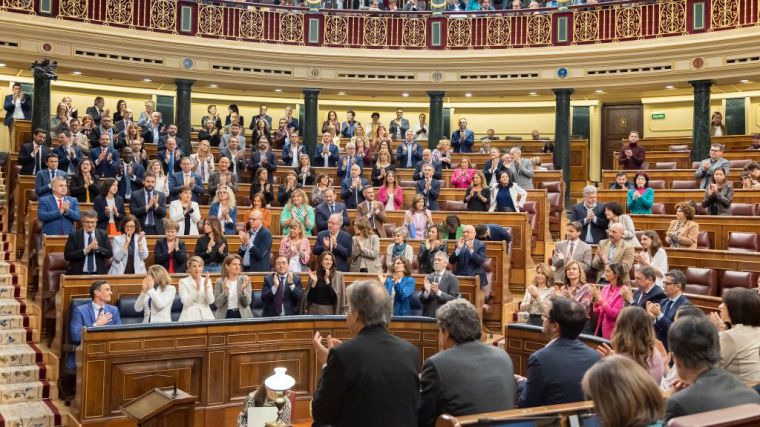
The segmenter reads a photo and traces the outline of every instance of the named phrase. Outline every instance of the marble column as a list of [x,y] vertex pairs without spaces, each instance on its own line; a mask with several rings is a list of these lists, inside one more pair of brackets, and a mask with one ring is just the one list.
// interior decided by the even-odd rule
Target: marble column
[[570,97],[574,90],[569,88],[562,88],[558,89],[553,89],[555,96],[555,132],[553,162],[556,170],[562,170],[563,174],[564,190],[564,202],[566,209],[571,206],[570,201]]
[[710,120],[710,103],[711,87],[713,83],[711,80],[697,80],[688,82],[693,86],[694,100],[692,142],[692,161],[700,161],[709,157],[709,153],[711,141]]
[[32,130],[40,128],[47,132],[46,144],[50,145],[51,141],[50,128],[51,106],[50,81],[59,78],[56,74],[57,63],[55,61],[51,62],[45,58],[41,63],[34,62],[31,67],[34,77],[34,88],[32,102],[32,122],[31,126]]
[[319,137],[318,130],[318,96],[321,90],[313,88],[304,88],[302,90],[304,97],[304,123],[301,124],[302,135],[302,140],[308,149],[308,153],[314,153]]
[[436,148],[439,141],[444,137],[443,126],[443,98],[446,93],[442,91],[428,91],[429,101],[428,128],[428,147],[432,149]]
[[182,139],[183,143],[180,148],[184,154],[193,153],[191,142],[191,103],[192,85],[196,82],[193,80],[175,79],[176,88],[175,107],[175,124],[178,130],[177,135]]

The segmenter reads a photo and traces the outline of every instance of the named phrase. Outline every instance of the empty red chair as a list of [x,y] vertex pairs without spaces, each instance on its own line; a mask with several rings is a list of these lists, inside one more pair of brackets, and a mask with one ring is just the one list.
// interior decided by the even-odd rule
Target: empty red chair
[[713,269],[707,268],[688,267],[685,273],[687,283],[685,292],[695,294],[704,295],[717,296],[717,271]]

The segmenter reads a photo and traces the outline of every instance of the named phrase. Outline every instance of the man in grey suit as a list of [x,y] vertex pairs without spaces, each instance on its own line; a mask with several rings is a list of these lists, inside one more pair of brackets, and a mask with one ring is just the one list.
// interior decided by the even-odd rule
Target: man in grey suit
[[566,233],[567,239],[556,243],[553,253],[552,260],[552,266],[555,270],[555,282],[564,282],[564,269],[569,260],[573,260],[579,263],[584,272],[588,275],[592,259],[591,246],[579,238],[584,226],[578,221],[572,221],[566,225]]
[[518,147],[514,147],[510,149],[511,163],[507,165],[512,174],[515,183],[520,187],[524,189],[534,189],[532,179],[534,173],[532,163],[527,159],[523,159],[521,156],[521,149]]
[[760,395],[748,387],[736,377],[720,368],[721,356],[718,329],[705,317],[699,318],[688,316],[677,320],[672,325],[668,333],[669,350],[671,351],[679,379],[684,383],[689,384],[686,388],[676,392],[666,401],[666,409],[665,420],[681,416],[726,408],[746,403],[760,403]]
[[434,271],[427,276],[424,281],[424,289],[420,297],[423,308],[423,316],[435,318],[437,309],[444,304],[459,297],[460,290],[457,277],[446,270],[448,263],[448,256],[444,251],[439,251],[434,256]]
[[481,328],[477,310],[472,304],[462,298],[448,303],[440,308],[436,314],[439,330],[439,340],[444,350],[432,356],[425,361],[421,377],[421,390],[418,417],[419,426],[433,426],[438,416],[445,413],[455,416],[469,415],[478,413],[502,411],[512,409],[515,395],[515,383],[509,380],[514,373],[510,356],[504,351],[480,342]]

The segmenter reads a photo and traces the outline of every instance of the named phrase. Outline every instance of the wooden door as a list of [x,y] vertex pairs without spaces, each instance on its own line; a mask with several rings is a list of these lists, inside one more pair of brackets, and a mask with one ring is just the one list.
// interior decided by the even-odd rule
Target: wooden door
[[624,104],[602,105],[602,156],[601,163],[602,169],[613,169],[612,157],[613,153],[617,153],[621,147],[621,140],[628,137],[629,133],[634,130],[638,131],[641,138],[646,137],[643,133],[643,104]]

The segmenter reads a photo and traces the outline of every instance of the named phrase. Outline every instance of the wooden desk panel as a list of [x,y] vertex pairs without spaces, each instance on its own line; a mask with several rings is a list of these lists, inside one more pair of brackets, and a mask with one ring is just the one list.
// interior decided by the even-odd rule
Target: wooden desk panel
[[[714,249],[725,251],[727,244],[730,231],[736,231],[757,233],[760,228],[760,217],[742,217],[734,216],[730,217],[710,216],[696,216],[695,220],[699,225],[699,230],[708,232]],[[671,215],[631,215],[633,221],[637,230],[656,230],[664,242],[664,236],[670,223],[675,217]]]
[[[705,194],[704,190],[677,190],[667,189],[665,190],[655,190],[654,202],[665,204],[665,213],[675,215],[675,206],[679,203],[689,200],[694,200],[697,204],[701,204]],[[616,201],[627,213],[627,190],[619,190],[599,189],[597,194],[598,196],[598,201],[606,203]],[[733,203],[745,203],[752,204],[760,202],[760,191],[756,190],[734,190]]]
[[[679,169],[661,170],[651,169],[645,171],[651,180],[661,180],[665,182],[665,188],[671,188],[673,180],[690,181],[696,181],[695,175],[695,169]],[[603,170],[601,188],[608,189],[611,184],[614,183],[616,175],[619,171],[617,170]],[[728,177],[728,180],[735,183],[735,189],[742,186],[736,184],[740,177],[741,169],[730,169]],[[634,171],[625,171],[631,181],[638,170]]]
[[[676,162],[676,168],[681,169],[692,169],[691,151],[656,151],[646,151],[646,161],[649,165],[648,171],[654,170],[655,163],[660,162]],[[729,160],[747,160],[760,161],[760,150],[738,150],[736,151],[725,151],[723,157]],[[621,166],[618,161],[618,154],[617,152],[612,155],[612,164],[614,170],[620,170]]]
[[[667,151],[669,146],[674,145],[687,145],[691,148],[692,142],[691,136],[683,136],[681,137],[665,137],[645,138],[641,139],[639,143],[643,145],[648,150],[656,150]],[[751,135],[729,135],[731,136],[714,137],[710,138],[712,143],[720,143],[725,145],[727,151],[740,150],[746,149],[751,143]],[[627,143],[627,139],[623,139],[622,144]]]

